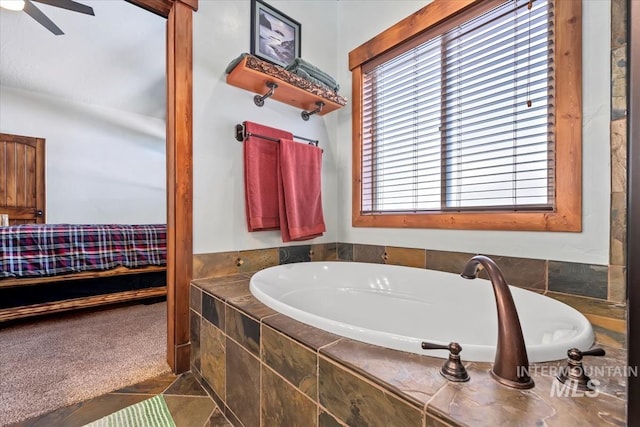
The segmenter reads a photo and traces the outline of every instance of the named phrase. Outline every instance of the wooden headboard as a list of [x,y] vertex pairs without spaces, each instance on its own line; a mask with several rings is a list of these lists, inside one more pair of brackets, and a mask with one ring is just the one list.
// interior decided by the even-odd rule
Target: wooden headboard
[[41,138],[23,136],[0,133],[0,213],[9,214],[9,224],[45,223],[45,140]]

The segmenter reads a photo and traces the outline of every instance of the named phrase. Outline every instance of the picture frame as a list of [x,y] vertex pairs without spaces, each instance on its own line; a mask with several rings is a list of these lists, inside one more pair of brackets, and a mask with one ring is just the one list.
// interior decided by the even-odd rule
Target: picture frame
[[272,63],[285,67],[295,59],[301,56],[301,24],[295,20],[260,0],[251,0],[251,40],[250,53],[255,56]]

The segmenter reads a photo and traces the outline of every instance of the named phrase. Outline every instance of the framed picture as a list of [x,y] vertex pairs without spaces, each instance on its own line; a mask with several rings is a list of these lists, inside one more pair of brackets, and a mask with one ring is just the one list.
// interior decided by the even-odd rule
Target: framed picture
[[284,67],[301,55],[301,24],[260,0],[252,0],[251,7],[251,45],[250,50],[251,54],[270,62]]

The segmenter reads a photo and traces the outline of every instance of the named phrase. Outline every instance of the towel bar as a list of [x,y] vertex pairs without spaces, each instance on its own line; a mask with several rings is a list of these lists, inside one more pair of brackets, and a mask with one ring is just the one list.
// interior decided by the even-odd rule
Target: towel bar
[[[244,124],[236,124],[235,129],[235,139],[240,142],[244,141],[250,136],[254,136],[259,138],[268,140],[276,142],[280,142],[278,139],[253,133],[246,131]],[[294,138],[308,142],[311,145],[318,146],[319,141],[317,140],[311,139],[304,137],[293,135]]]

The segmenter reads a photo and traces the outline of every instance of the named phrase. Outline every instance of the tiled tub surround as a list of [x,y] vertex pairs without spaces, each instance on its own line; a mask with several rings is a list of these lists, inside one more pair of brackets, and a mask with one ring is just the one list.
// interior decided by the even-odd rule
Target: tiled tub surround
[[620,372],[626,364],[625,351],[605,346],[608,356],[601,358],[585,358],[585,367],[610,373],[606,375],[593,375],[600,383],[597,397],[553,394],[555,367],[562,366],[563,361],[532,365],[530,372],[536,384],[534,389],[523,391],[505,388],[490,377],[488,363],[466,363],[471,380],[467,383],[457,384],[448,382],[440,376],[439,370],[444,360],[391,350],[343,338],[298,322],[274,311],[256,300],[249,291],[250,272],[222,277],[194,280],[191,287],[191,310],[192,370],[200,379],[234,425],[255,426],[414,426],[479,425],[618,426],[625,425],[626,379]]
[[[457,273],[461,272],[465,264],[475,253],[453,252],[413,248],[345,243],[329,243],[325,244],[304,245],[240,251],[199,254],[193,256],[193,275],[195,279],[221,276],[238,273],[253,272],[275,265],[298,262],[340,260],[375,263],[382,263],[430,269]],[[623,273],[615,266],[586,264],[560,261],[520,258],[488,254],[483,254],[493,259],[503,271],[509,283],[519,287],[540,291],[551,291],[617,302],[625,302]]]
[[[503,272],[509,284],[539,292],[563,302],[577,309],[587,317],[594,327],[597,341],[607,345],[622,348],[626,347],[626,316],[624,271],[616,266],[611,266],[522,258],[485,254],[494,260]],[[475,253],[452,252],[424,249],[344,243],[327,243],[252,250],[201,254],[194,255],[193,268],[193,278],[217,277],[234,274],[255,272],[268,267],[295,262],[343,260],[360,262],[383,263],[423,268],[455,273],[460,273],[466,263]]]

